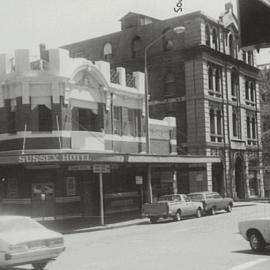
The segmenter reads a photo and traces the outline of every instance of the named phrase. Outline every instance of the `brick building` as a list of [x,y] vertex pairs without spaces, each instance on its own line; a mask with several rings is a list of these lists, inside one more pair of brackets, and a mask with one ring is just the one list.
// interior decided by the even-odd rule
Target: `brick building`
[[[162,35],[160,42],[156,42],[148,52],[148,62],[150,105],[150,113],[151,117],[162,119],[166,116],[176,117],[177,133],[177,152],[182,155],[194,154],[199,155],[218,155],[223,161],[219,164],[204,164],[200,166],[184,165],[178,172],[178,186],[180,191],[187,192],[202,190],[213,190],[238,198],[264,197],[264,190],[262,166],[262,149],[260,139],[260,109],[258,85],[258,70],[255,65],[255,59],[252,51],[245,52],[240,49],[238,42],[239,32],[237,19],[233,12],[233,7],[230,3],[225,5],[225,11],[217,21],[199,11],[165,20],[161,20],[140,14],[130,12],[121,19],[121,31],[107,35],[63,46],[68,49],[73,57],[84,57],[95,61],[103,59],[110,62],[112,67],[123,66],[129,72],[137,70],[144,71],[144,48],[154,40]],[[185,26],[185,32],[179,35],[172,30],[179,26]]]
[[[5,54],[0,55],[0,78],[2,87],[0,93],[0,179],[1,213],[24,214],[34,216],[68,217],[73,216],[100,216],[103,202],[105,215],[108,215],[140,210],[141,203],[146,200],[147,188],[146,174],[147,164],[151,164],[153,176],[153,191],[155,196],[165,193],[177,192],[175,172],[180,164],[191,163],[220,162],[219,158],[193,156],[185,157],[176,155],[175,120],[172,116],[162,120],[150,118],[150,131],[152,150],[151,155],[145,155],[144,74],[140,72],[126,73],[125,69],[120,67],[111,71],[109,62],[99,61],[94,62],[81,58],[70,58],[69,52],[63,49],[52,49],[47,52],[48,62],[41,59],[32,60],[28,50],[16,50],[14,58]],[[105,172],[101,176],[100,171]]]

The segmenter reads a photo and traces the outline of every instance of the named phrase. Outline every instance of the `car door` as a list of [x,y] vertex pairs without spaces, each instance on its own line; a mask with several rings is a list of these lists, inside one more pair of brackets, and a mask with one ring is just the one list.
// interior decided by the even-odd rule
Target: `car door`
[[196,211],[194,205],[194,204],[188,196],[184,195],[182,195],[183,207],[184,205],[185,211],[185,215],[187,216],[194,215]]
[[217,193],[215,193],[214,192],[213,197],[215,200],[216,206],[216,210],[221,210],[225,209],[226,205],[225,207],[225,201],[221,195]]

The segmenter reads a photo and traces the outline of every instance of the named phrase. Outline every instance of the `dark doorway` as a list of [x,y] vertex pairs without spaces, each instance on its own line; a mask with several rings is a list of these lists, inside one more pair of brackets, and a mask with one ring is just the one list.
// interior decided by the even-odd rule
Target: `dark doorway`
[[223,165],[222,163],[212,164],[212,187],[213,191],[217,192],[221,194],[225,193],[224,192],[223,179]]
[[235,161],[235,185],[236,195],[238,199],[242,199],[245,198],[244,182],[243,175],[243,160],[239,157],[237,157]]

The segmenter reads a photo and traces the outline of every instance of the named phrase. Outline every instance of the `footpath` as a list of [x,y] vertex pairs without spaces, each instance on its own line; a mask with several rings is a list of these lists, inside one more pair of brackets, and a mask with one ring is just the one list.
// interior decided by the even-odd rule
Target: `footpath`
[[[105,230],[118,228],[131,226],[150,223],[148,218],[142,218],[137,214],[133,214],[131,215],[126,215],[122,217],[109,217],[105,218],[105,225],[100,225],[100,219],[97,217],[85,218],[72,218],[59,220],[41,221],[41,223],[50,229],[60,232],[64,234],[71,234],[87,232]],[[234,202],[234,207],[243,207],[254,206],[258,203],[269,203],[269,201],[250,201],[246,202]]]

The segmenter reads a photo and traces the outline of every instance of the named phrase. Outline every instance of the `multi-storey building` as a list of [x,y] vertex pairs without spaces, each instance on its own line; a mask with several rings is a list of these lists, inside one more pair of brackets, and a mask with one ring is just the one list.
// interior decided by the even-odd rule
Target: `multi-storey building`
[[269,198],[270,196],[270,105],[269,107],[270,101],[270,65],[268,62],[267,64],[259,65],[260,71],[261,69],[260,76],[260,91],[261,111],[262,133],[261,137],[262,137],[263,154],[264,180],[265,197]]
[[32,61],[28,50],[16,50],[14,59],[7,55],[0,55],[0,78],[1,82],[0,99],[0,180],[1,213],[27,214],[33,216],[102,216],[103,207],[106,215],[131,211],[139,211],[141,203],[146,200],[147,188],[147,164],[151,164],[155,193],[177,192],[175,173],[177,166],[187,163],[198,164],[208,162],[221,162],[218,158],[192,156],[186,157],[176,155],[175,120],[172,116],[162,120],[150,119],[150,134],[152,150],[151,155],[145,153],[145,110],[144,74],[140,72],[127,73],[122,66],[111,72],[109,63],[102,61],[93,62],[80,58],[70,58],[68,51],[61,49],[50,49],[48,53],[48,61],[37,60]]
[[[214,190],[238,198],[264,197],[264,191],[262,165],[262,149],[260,139],[260,109],[258,85],[258,70],[255,65],[255,59],[252,51],[245,52],[240,49],[238,40],[239,32],[237,19],[233,12],[233,5],[229,2],[225,7],[225,11],[217,21],[199,11],[165,20],[160,20],[140,14],[130,12],[121,19],[121,31],[107,35],[64,46],[74,57],[82,56],[95,61],[102,59],[110,62],[112,67],[119,66],[124,66],[127,71],[144,70],[144,48],[159,37],[163,37],[149,49],[147,54],[150,100],[150,116],[161,119],[166,116],[176,116],[177,132],[177,150],[179,154],[219,155],[223,162],[219,164],[204,164],[200,166],[184,165],[178,171],[178,188],[183,192],[189,192],[201,190]],[[185,26],[185,31],[179,35],[172,30],[179,26]]]

